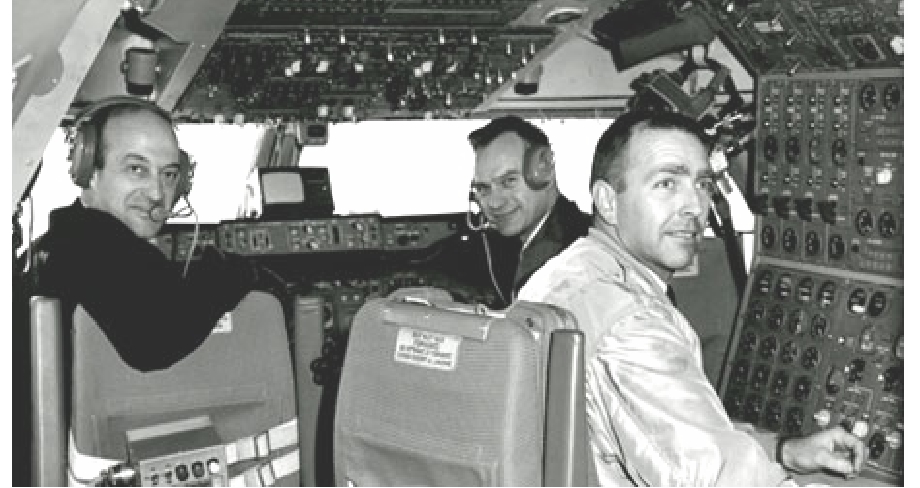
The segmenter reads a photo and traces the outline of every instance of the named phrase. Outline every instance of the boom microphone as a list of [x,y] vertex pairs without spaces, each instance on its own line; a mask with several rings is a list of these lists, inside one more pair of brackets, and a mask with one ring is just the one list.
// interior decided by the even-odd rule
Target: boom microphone
[[[469,194],[468,207],[466,214],[466,223],[469,228],[474,231],[482,231],[491,227],[493,225],[489,222],[484,213],[474,214],[472,208],[474,203],[478,205],[474,192],[471,190]],[[478,224],[473,222],[474,219],[478,220]]]
[[150,219],[154,221],[161,222],[165,221],[169,214],[165,207],[157,205],[159,206],[150,207],[152,208],[148,212]]

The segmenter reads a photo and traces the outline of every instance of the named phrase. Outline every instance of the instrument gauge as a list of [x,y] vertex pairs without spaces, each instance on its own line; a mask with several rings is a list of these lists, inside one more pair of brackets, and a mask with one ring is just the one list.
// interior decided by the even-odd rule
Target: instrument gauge
[[813,279],[810,277],[805,277],[798,282],[797,289],[797,300],[802,303],[807,303],[811,301],[813,297],[815,284]]
[[864,84],[860,91],[859,98],[859,102],[862,109],[869,110],[878,102],[878,92],[874,84]]
[[818,305],[823,308],[826,308],[833,304],[835,300],[836,288],[836,284],[831,281],[825,281],[822,285],[818,293]]
[[764,304],[758,301],[753,301],[749,308],[748,317],[750,322],[758,323],[762,320],[765,314],[765,308]]
[[811,334],[812,338],[817,339],[822,339],[828,334],[829,330],[829,324],[827,319],[824,315],[820,314],[816,314],[812,317],[811,324]]
[[776,242],[776,234],[775,229],[771,226],[767,225],[762,228],[761,235],[761,244],[764,249],[772,249]]
[[874,227],[874,220],[872,215],[868,209],[862,209],[857,214],[855,218],[855,226],[858,233],[863,236],[868,236],[872,234]]
[[785,320],[785,313],[782,307],[777,305],[772,307],[767,318],[767,324],[768,328],[775,331],[781,328]]
[[887,111],[893,110],[900,105],[902,98],[901,89],[897,84],[891,83],[884,88],[882,96],[883,98],[883,105]]
[[794,253],[798,249],[799,239],[797,232],[792,228],[787,228],[783,230],[782,239],[782,246],[784,251],[788,253]]
[[890,238],[894,236],[898,233],[899,229],[898,219],[890,212],[883,212],[878,219],[878,227],[880,235],[885,238]]
[[763,270],[759,275],[757,281],[757,291],[761,294],[765,295],[769,293],[773,286],[773,273],[769,270]]
[[847,301],[847,309],[854,314],[863,314],[866,312],[868,300],[868,296],[867,291],[863,288],[856,288],[850,294]]
[[870,297],[867,312],[872,317],[880,317],[885,311],[887,309],[888,303],[887,295],[881,291],[876,291]]
[[821,359],[821,355],[819,351],[816,347],[813,346],[806,349],[802,354],[801,359],[801,363],[804,368],[808,369],[812,369],[820,363]]
[[841,235],[835,234],[830,237],[828,244],[828,255],[830,259],[837,260],[843,258],[846,252],[846,245]]
[[777,282],[775,293],[776,298],[783,300],[789,298],[793,293],[794,286],[793,282],[793,278],[788,274],[782,274]]
[[810,256],[818,256],[821,252],[821,239],[816,231],[809,231],[805,237],[805,249],[806,253]]

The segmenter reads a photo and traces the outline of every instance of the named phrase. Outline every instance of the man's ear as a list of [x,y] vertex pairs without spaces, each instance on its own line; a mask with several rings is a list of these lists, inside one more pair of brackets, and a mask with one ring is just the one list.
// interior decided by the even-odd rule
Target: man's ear
[[604,180],[597,180],[591,187],[592,200],[598,216],[600,216],[603,221],[609,225],[616,225],[617,221],[616,212],[616,192],[612,185]]

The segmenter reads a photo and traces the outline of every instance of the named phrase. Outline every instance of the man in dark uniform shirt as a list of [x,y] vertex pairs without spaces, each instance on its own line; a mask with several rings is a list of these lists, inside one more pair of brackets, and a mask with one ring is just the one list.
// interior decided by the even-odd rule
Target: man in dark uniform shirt
[[209,248],[186,276],[147,240],[157,234],[188,181],[188,163],[180,158],[178,142],[169,116],[151,104],[121,103],[98,109],[86,123],[97,127],[99,142],[88,181],[82,181],[75,174],[75,183],[84,186],[80,198],[69,206],[51,212],[49,230],[34,247],[38,259],[38,293],[61,298],[67,318],[78,303],[92,316],[126,364],[143,372],[167,368],[189,354],[204,341],[222,314],[235,307],[254,285],[257,275],[255,268],[242,258]]
[[472,194],[488,223],[482,238],[484,258],[477,263],[467,263],[476,274],[487,273],[493,286],[498,290],[502,306],[509,306],[518,291],[536,270],[579,237],[586,235],[590,220],[589,216],[581,212],[575,204],[560,193],[557,185],[553,155],[547,136],[537,127],[515,116],[503,116],[470,133],[468,139],[475,152],[475,174],[472,184]]

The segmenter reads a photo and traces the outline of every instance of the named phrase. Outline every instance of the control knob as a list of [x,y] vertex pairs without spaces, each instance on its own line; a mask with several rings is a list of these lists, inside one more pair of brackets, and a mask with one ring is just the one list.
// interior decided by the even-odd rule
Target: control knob
[[901,431],[892,431],[886,435],[885,439],[889,447],[893,449],[900,449],[903,444],[903,435]]
[[851,433],[855,436],[859,438],[865,438],[868,434],[869,427],[867,422],[861,419],[853,422],[851,429]]
[[831,413],[826,409],[821,409],[813,414],[813,418],[815,422],[819,427],[823,428],[827,427],[830,423],[831,419]]

